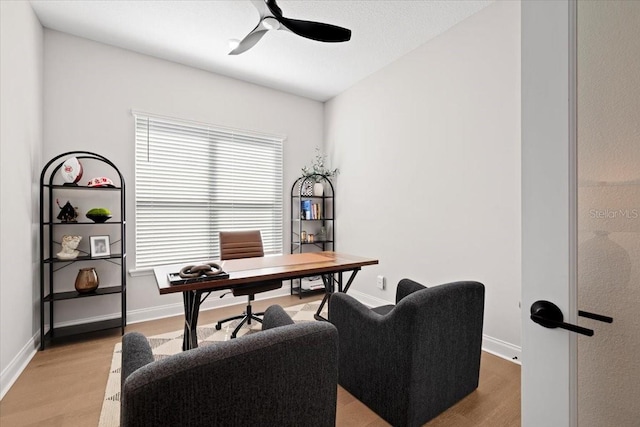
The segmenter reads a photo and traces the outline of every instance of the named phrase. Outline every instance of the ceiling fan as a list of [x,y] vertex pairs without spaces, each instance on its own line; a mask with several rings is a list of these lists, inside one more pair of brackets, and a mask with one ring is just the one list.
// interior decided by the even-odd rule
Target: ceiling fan
[[286,30],[303,37],[322,42],[342,42],[350,40],[351,36],[351,30],[333,25],[324,23],[292,19],[284,17],[281,10],[276,3],[276,0],[251,0],[259,13],[260,19],[256,27],[242,40],[237,45],[228,55],[238,55],[250,49],[270,30]]

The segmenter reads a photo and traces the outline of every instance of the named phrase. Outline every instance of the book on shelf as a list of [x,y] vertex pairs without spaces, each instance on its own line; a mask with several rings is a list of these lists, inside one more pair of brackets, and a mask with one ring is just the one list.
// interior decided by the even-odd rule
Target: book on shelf
[[319,290],[324,289],[324,283],[321,276],[311,276],[313,277],[302,278],[300,284],[301,290]]
[[301,219],[307,219],[305,220],[311,219],[311,213],[312,205],[310,200],[302,200],[301,203]]
[[322,218],[321,205],[318,203],[312,203],[311,200],[302,200],[301,203],[301,211],[300,218],[306,220],[313,220]]

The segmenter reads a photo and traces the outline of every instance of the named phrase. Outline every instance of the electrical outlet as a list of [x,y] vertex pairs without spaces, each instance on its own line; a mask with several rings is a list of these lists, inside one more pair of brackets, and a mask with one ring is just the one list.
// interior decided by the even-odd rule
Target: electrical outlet
[[382,290],[386,289],[385,288],[385,277],[381,275],[377,276],[377,287]]

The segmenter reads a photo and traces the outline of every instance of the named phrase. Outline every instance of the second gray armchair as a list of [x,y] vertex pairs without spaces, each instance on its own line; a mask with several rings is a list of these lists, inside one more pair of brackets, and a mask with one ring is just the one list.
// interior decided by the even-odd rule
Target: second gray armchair
[[398,285],[395,305],[391,305],[370,309],[347,294],[337,292],[331,296],[329,307],[329,320],[337,327],[339,339],[339,384],[383,418],[395,427],[423,425],[473,391],[478,387],[482,337],[485,286],[477,282],[458,282],[427,288],[409,279],[403,279]]

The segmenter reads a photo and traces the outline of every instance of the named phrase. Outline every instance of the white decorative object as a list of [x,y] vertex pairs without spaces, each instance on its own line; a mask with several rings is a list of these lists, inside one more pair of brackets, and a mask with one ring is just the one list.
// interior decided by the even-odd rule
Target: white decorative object
[[95,177],[88,182],[87,186],[90,187],[115,187],[112,180],[110,178],[104,177]]
[[78,257],[79,253],[76,249],[82,239],[82,236],[76,235],[64,235],[62,238],[62,250],[56,255],[60,259],[74,259]]
[[316,196],[323,196],[324,188],[324,186],[322,182],[315,182],[313,186],[313,195]]
[[313,186],[314,182],[310,179],[306,179],[300,182],[300,195],[305,196],[313,196]]
[[60,172],[63,179],[67,184],[76,184],[81,178],[83,174],[83,170],[82,165],[76,157],[71,157],[66,160],[63,164]]

